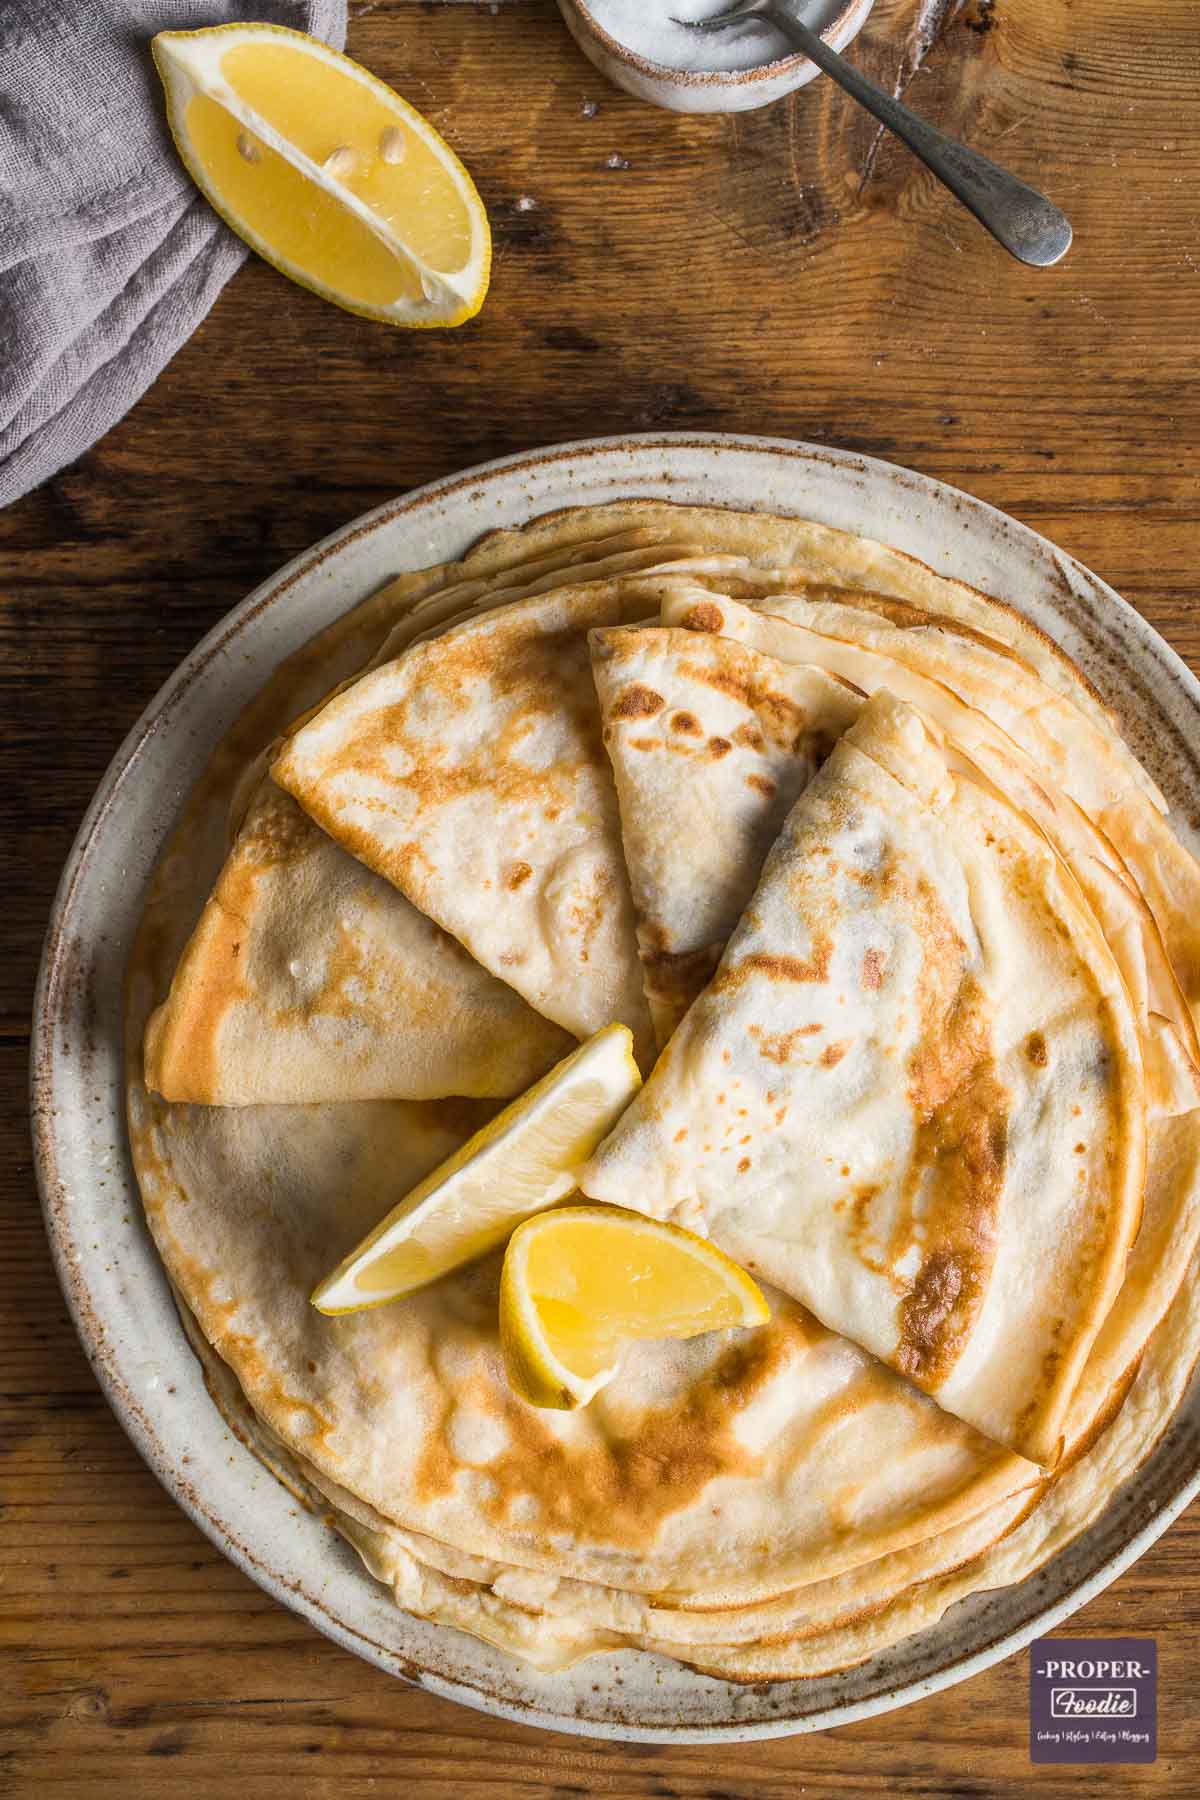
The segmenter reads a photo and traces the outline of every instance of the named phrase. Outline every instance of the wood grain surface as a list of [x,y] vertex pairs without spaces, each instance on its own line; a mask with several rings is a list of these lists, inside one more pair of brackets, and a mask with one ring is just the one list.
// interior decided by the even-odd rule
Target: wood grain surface
[[320,1638],[228,1566],[157,1487],[109,1414],[74,1338],[47,1259],[30,1160],[23,1092],[32,980],[57,875],[88,797],[127,727],[198,636],[280,562],[370,505],[487,456],[598,433],[674,426],[774,433],[866,450],[955,482],[1028,522],[1102,573],[1200,667],[1200,386],[1200,132],[1200,5],[1183,0],[880,0],[854,55],[930,115],[1052,193],[1076,223],[1076,247],[1059,269],[1034,274],[1007,260],[934,182],[825,82],[764,113],[729,120],[676,118],[617,94],[579,57],[548,0],[444,6],[385,0],[353,6],[348,48],[428,112],[474,171],[495,223],[493,288],[481,317],[456,333],[405,335],[340,314],[251,261],[149,395],[85,460],[0,517],[0,829],[5,853],[0,1000],[3,1127],[0,1322],[0,1794],[270,1800],[408,1791],[429,1800],[544,1800],[570,1794],[748,1800],[777,1796],[1200,1794],[1200,1513],[1196,1509],[1071,1625],[1072,1632],[1157,1634],[1162,1668],[1159,1763],[1107,1771],[1029,1766],[1025,1655],[902,1713],[814,1737],[714,1750],[591,1743],[501,1724],[399,1685]]

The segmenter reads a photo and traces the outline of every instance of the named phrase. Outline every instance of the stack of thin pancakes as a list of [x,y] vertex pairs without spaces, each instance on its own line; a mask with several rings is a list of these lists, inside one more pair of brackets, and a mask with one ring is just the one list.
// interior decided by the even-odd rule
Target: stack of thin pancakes
[[[1065,655],[1017,613],[880,545],[798,520],[634,502],[559,514],[483,540],[464,562],[401,578],[286,664],[215,755],[159,865],[132,963],[128,1016],[130,1137],[147,1215],[217,1405],[271,1469],[343,1534],[406,1610],[465,1629],[547,1670],[617,1645],[640,1645],[733,1680],[805,1676],[843,1668],[932,1623],[960,1596],[1020,1580],[1084,1529],[1155,1445],[1200,1352],[1200,1303],[1189,1275],[1200,1230],[1200,872],[1110,715]],[[584,1193],[704,1231],[763,1281],[773,1318],[761,1329],[631,1346],[612,1385],[575,1413],[534,1410],[508,1389],[498,1339],[499,1252],[385,1308],[329,1319],[308,1304],[311,1288],[417,1180],[583,1037],[617,1018],[632,1028],[646,1086],[580,1177]]]

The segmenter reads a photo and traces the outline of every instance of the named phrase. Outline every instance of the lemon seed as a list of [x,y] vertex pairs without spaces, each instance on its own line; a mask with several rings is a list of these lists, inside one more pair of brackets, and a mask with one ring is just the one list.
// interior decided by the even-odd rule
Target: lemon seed
[[237,135],[236,146],[239,153],[248,163],[258,163],[261,159],[261,151],[255,141],[243,130]]
[[356,161],[354,153],[348,146],[338,146],[326,158],[323,165],[326,172],[336,179],[343,180],[353,171]]
[[397,164],[403,160],[406,153],[406,145],[404,135],[397,127],[389,127],[382,132],[379,141],[379,155],[386,164]]

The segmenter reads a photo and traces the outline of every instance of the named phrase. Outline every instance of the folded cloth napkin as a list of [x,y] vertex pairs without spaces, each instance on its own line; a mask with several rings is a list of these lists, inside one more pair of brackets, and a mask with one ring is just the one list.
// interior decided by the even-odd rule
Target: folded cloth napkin
[[0,0],[0,507],[78,457],[124,415],[191,334],[247,252],[197,193],[172,146],[148,45],[155,31],[221,24],[245,16],[300,28],[339,47],[344,39],[347,0],[140,0]]

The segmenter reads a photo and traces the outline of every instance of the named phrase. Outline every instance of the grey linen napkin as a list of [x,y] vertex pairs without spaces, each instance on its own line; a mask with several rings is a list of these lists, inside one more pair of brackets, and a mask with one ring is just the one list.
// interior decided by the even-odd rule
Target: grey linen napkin
[[192,29],[245,17],[293,26],[340,47],[344,39],[347,0],[124,0],[0,0],[0,506],[6,505],[82,454],[124,415],[194,330],[248,252],[197,193],[172,146],[148,44],[158,29]]

